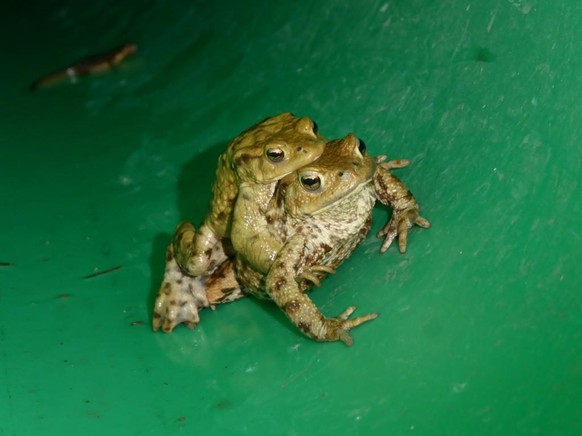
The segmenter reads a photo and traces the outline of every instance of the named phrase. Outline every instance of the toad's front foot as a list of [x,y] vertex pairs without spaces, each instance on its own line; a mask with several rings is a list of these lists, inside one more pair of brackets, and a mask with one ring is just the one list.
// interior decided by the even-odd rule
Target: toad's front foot
[[194,328],[200,321],[198,309],[210,306],[206,295],[202,278],[191,277],[183,273],[177,264],[173,254],[173,248],[171,244],[167,251],[166,263],[166,267],[163,281],[155,303],[152,323],[154,332],[160,329],[168,334],[178,325],[183,323],[189,328]]
[[181,222],[175,230],[172,241],[173,254],[176,262],[180,269],[188,275],[194,277],[211,274],[215,268],[227,259],[224,242],[223,240],[219,239],[210,226],[203,223],[200,228],[196,231],[195,227],[189,222]]
[[307,270],[302,273],[298,278],[309,281],[317,287],[321,287],[321,279],[326,277],[330,274],[335,274],[335,269],[324,265],[314,265]]
[[379,252],[383,253],[388,249],[396,237],[398,236],[399,251],[402,253],[406,253],[408,232],[415,224],[423,228],[430,228],[430,222],[419,215],[418,205],[413,206],[402,210],[394,210],[391,218],[389,222],[377,235],[379,238],[383,236],[385,237]]
[[349,332],[352,329],[378,317],[379,313],[373,313],[350,319],[347,318],[356,310],[356,307],[350,306],[340,315],[334,318],[325,318],[321,327],[321,331],[316,333],[315,340],[326,341],[335,341],[340,340],[348,346],[351,346],[353,342]]
[[375,158],[377,164],[381,167],[387,170],[403,168],[410,165],[410,160],[404,159],[399,159],[387,161],[388,157],[385,155],[380,155]]

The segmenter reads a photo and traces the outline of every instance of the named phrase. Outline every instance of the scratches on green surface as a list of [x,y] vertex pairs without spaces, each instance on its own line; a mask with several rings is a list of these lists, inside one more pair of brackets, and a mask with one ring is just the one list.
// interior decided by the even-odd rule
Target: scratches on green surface
[[123,266],[116,266],[105,270],[96,272],[83,277],[84,280],[93,278],[107,274],[117,271],[123,268]]

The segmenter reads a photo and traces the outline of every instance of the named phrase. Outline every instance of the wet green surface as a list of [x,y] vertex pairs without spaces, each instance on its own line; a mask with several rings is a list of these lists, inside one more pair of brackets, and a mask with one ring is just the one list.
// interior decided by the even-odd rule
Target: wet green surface
[[[580,48],[582,6],[573,1],[436,2],[416,0],[391,2],[278,2],[266,8],[261,2],[181,3],[45,2],[41,5],[2,5],[0,148],[0,434],[219,434],[420,434],[427,435],[582,434],[581,191],[582,84]],[[285,111],[312,116],[328,138],[353,132],[365,139],[372,153],[413,159],[412,167],[397,172],[415,194],[434,228],[412,232],[408,254],[377,254],[380,242],[370,235],[354,255],[312,295],[328,316],[354,303],[361,313],[381,311],[381,318],[354,331],[354,346],[314,343],[296,333],[273,307],[248,299],[202,314],[202,323],[194,332],[180,327],[172,335],[154,334],[149,327],[153,299],[162,276],[165,244],[179,219],[202,220],[209,197],[216,157],[230,138],[260,119]],[[129,40],[138,43],[141,50],[111,74],[32,93],[26,88],[39,76]],[[375,210],[375,232],[387,220],[385,209]],[[85,276],[120,266],[124,268],[84,280]]]

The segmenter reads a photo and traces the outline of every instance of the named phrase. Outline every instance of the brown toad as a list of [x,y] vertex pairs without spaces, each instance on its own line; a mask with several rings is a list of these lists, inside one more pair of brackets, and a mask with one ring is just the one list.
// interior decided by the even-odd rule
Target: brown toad
[[[320,341],[341,340],[349,346],[352,342],[348,330],[377,317],[377,313],[349,319],[356,307],[348,307],[339,317],[329,318],[324,316],[305,293],[313,284],[319,285],[320,279],[337,268],[365,237],[370,227],[372,209],[376,200],[393,207],[392,219],[378,235],[387,235],[380,251],[385,251],[398,234],[401,252],[405,252],[407,232],[415,224],[428,228],[430,222],[419,216],[418,205],[410,192],[396,177],[389,173],[389,169],[407,165],[407,161],[395,161],[378,164],[366,153],[364,143],[351,134],[345,138],[328,143],[321,158],[282,179],[278,185],[264,215],[258,215],[251,197],[245,197],[243,189],[234,211],[232,240],[236,253],[234,264],[236,279],[245,292],[261,298],[272,299],[298,328],[310,338]],[[226,262],[204,282],[210,305],[230,301],[243,296],[234,281],[231,263]]]
[[326,141],[318,134],[317,124],[307,117],[299,118],[287,112],[260,122],[243,132],[229,144],[226,151],[219,157],[210,210],[197,232],[189,222],[180,223],[175,231],[172,243],[167,251],[166,273],[154,307],[153,329],[168,332],[181,322],[191,327],[199,321],[196,308],[207,305],[203,292],[195,291],[197,282],[191,278],[203,274],[209,274],[227,258],[228,240],[231,231],[233,206],[241,187],[256,192],[254,196],[260,204],[262,195],[269,199],[278,180],[319,157]]
[[[417,203],[404,185],[365,153],[364,144],[351,134],[342,140],[329,142],[318,160],[281,180],[279,184],[266,219],[274,227],[279,227],[283,243],[280,248],[269,238],[273,250],[264,250],[270,255],[265,259],[256,257],[258,250],[252,244],[242,247],[236,242],[241,232],[233,232],[233,245],[238,249],[235,267],[237,280],[244,289],[253,295],[272,299],[301,331],[313,339],[323,341],[341,340],[351,345],[350,329],[376,317],[376,313],[352,319],[347,319],[356,308],[350,307],[336,318],[326,318],[305,293],[310,281],[318,284],[319,277],[338,267],[364,238],[370,228],[372,208],[377,199],[394,208],[392,221],[385,227],[389,244],[398,231],[401,235],[401,249],[406,249],[406,232],[414,223],[428,227],[428,222],[419,216]],[[244,212],[245,202],[237,202],[234,221],[250,222],[253,218]],[[267,246],[262,238],[257,238],[259,247]]]

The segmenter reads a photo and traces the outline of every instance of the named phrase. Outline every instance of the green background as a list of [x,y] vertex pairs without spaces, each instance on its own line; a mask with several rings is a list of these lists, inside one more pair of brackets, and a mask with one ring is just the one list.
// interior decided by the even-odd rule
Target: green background
[[[0,6],[2,68],[0,72],[0,382],[0,434],[263,434],[572,435],[582,433],[581,170],[582,4],[576,1],[500,0],[490,2],[410,0],[356,1],[86,2],[56,0],[33,3],[9,1]],[[388,218],[387,210],[376,208],[372,232],[351,258],[311,296],[330,317],[352,304],[359,306],[356,315],[379,310],[381,318],[353,331],[354,346],[315,343],[301,336],[273,306],[250,299],[202,312],[202,323],[193,332],[181,326],[169,335],[151,332],[151,309],[163,272],[165,247],[178,220],[200,222],[206,212],[216,159],[230,139],[255,122],[284,111],[311,116],[330,139],[354,132],[365,140],[371,153],[412,159],[413,165],[397,173],[413,191],[433,228],[413,231],[405,256],[393,248],[381,256],[375,233]],[[37,77],[128,41],[137,42],[140,50],[114,72],[32,93],[27,88]],[[119,266],[124,268],[88,280],[82,277]]]

